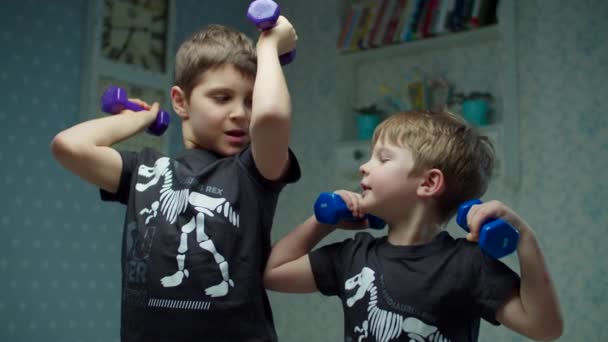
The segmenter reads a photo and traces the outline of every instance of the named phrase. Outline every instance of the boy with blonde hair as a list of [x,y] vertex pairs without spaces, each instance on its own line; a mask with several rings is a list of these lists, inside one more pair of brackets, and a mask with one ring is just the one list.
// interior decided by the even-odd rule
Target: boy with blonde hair
[[139,152],[117,151],[110,146],[142,131],[155,120],[159,106],[132,99],[147,110],[139,112],[125,111],[121,114],[84,122],[59,133],[52,142],[52,150],[57,160],[70,171],[100,188],[102,199],[121,202],[127,206],[123,236],[121,341],[276,341],[271,311],[262,281],[263,269],[270,250],[270,231],[279,193],[285,185],[301,177],[297,160],[288,148],[291,116],[290,98],[278,56],[294,49],[297,37],[294,29],[287,19],[280,16],[274,28],[261,33],[256,46],[243,34],[226,26],[210,25],[193,35],[179,47],[176,58],[175,82],[171,90],[173,109],[180,118],[185,150],[172,158],[149,148]]
[[[358,222],[344,221],[335,226],[319,223],[314,215],[274,245],[263,279],[267,288],[278,291],[303,293],[316,291],[341,298],[344,314],[345,341],[478,341],[480,317],[495,325],[501,324],[532,339],[551,340],[561,336],[563,325],[558,300],[538,242],[532,228],[510,208],[498,201],[491,201],[472,207],[466,217],[470,231],[466,239],[454,239],[442,228],[463,202],[483,195],[487,188],[494,162],[493,148],[489,141],[457,116],[447,112],[436,113],[417,111],[394,114],[378,126],[373,137],[371,159],[360,167],[362,193],[337,190]],[[492,218],[500,218],[510,223],[520,234],[518,249],[521,277],[504,264],[486,254],[476,245],[481,224]],[[377,239],[368,233],[358,233],[352,238],[311,251],[314,246],[337,227],[360,228],[369,223],[364,218],[368,213],[385,220],[388,226],[388,235]]]

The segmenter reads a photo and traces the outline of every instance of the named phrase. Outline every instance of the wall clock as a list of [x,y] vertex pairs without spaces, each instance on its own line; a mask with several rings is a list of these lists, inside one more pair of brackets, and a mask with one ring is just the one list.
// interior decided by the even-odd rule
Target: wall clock
[[[170,108],[169,93],[173,78],[173,52],[169,50],[173,45],[174,28],[175,24],[174,16],[175,8],[174,0],[87,0],[85,56],[81,100],[82,120],[108,115],[100,111],[100,96],[109,85],[124,87],[129,97],[140,98],[150,103],[158,101],[166,112]],[[168,152],[168,129],[163,136],[157,137],[143,132],[119,144],[114,147],[138,150],[146,146],[153,147],[164,152]]]

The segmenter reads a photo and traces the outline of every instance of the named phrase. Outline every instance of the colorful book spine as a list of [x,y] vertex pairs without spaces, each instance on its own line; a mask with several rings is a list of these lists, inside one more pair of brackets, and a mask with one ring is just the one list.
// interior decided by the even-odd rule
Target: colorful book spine
[[416,6],[413,13],[408,30],[405,36],[405,41],[411,41],[417,39],[417,33],[420,20],[421,16],[422,16],[425,5],[425,0],[417,0]]
[[425,38],[429,37],[433,34],[431,29],[434,21],[437,15],[438,4],[439,6],[438,0],[428,0],[426,8],[423,19],[420,26],[420,34],[421,38]]
[[362,12],[362,7],[358,5],[353,5],[351,9],[352,10],[352,14],[347,31],[345,38],[341,47],[345,50],[349,49],[352,38]]
[[465,6],[466,6],[465,0],[455,0],[455,4],[450,17],[449,26],[450,31],[458,31],[463,30],[465,26],[464,19]]
[[344,43],[346,39],[351,28],[351,24],[355,15],[355,9],[351,7],[349,10],[349,12],[345,18],[345,19],[342,26],[342,30],[340,36],[338,40],[337,46],[340,50],[344,45]]
[[393,42],[397,43],[402,41],[401,40],[401,34],[405,25],[407,24],[409,15],[408,12],[411,8],[411,4],[417,0],[407,0],[405,4],[402,8],[402,11],[400,15],[399,22],[399,23],[393,36]]
[[376,13],[376,17],[374,18],[374,22],[372,28],[369,33],[367,37],[366,46],[369,47],[376,47],[375,42],[375,38],[379,31],[379,29],[383,20],[387,6],[388,0],[381,0],[379,7]]
[[352,37],[349,48],[352,50],[361,50],[361,44],[360,46],[361,41],[365,35],[370,20],[372,8],[375,2],[371,1],[367,1],[362,4],[362,11],[359,20]]
[[439,7],[439,11],[434,27],[434,33],[438,35],[446,32],[447,28],[447,22],[449,14],[454,5],[454,0],[442,0]]
[[479,27],[479,18],[481,6],[481,3],[485,0],[474,0],[473,8],[472,8],[470,20],[470,26],[473,27]]
[[399,24],[400,19],[403,7],[406,5],[406,0],[397,0],[397,4],[393,13],[387,29],[384,36],[383,43],[387,45],[393,43],[393,38],[396,32],[397,27]]

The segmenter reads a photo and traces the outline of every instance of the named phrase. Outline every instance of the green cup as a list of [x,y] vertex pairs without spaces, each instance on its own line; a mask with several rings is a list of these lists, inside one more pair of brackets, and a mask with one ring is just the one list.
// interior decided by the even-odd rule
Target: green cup
[[465,120],[474,125],[479,126],[488,125],[488,118],[489,104],[486,99],[470,99],[464,101],[462,107],[463,116]]
[[380,116],[377,114],[361,114],[363,113],[357,115],[356,121],[357,127],[357,135],[359,140],[370,140],[373,136],[374,131],[376,127],[380,122]]

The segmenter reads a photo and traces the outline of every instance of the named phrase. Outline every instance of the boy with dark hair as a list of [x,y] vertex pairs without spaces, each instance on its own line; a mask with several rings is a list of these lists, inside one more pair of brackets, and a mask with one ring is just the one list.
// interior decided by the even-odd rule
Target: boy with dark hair
[[173,158],[151,149],[134,152],[113,150],[110,146],[143,130],[155,120],[159,106],[132,99],[147,110],[139,112],[125,111],[121,114],[84,122],[59,133],[52,142],[52,150],[57,160],[68,169],[101,189],[102,200],[120,201],[127,206],[123,236],[121,341],[276,341],[271,311],[262,281],[262,274],[270,249],[270,231],[279,193],[286,184],[297,181],[301,177],[297,160],[288,148],[291,116],[290,98],[278,56],[294,49],[297,37],[294,29],[287,19],[279,17],[275,28],[261,33],[256,47],[244,34],[224,26],[211,25],[196,33],[181,45],[176,56],[175,83],[171,90],[173,109],[180,118],[185,150]]

